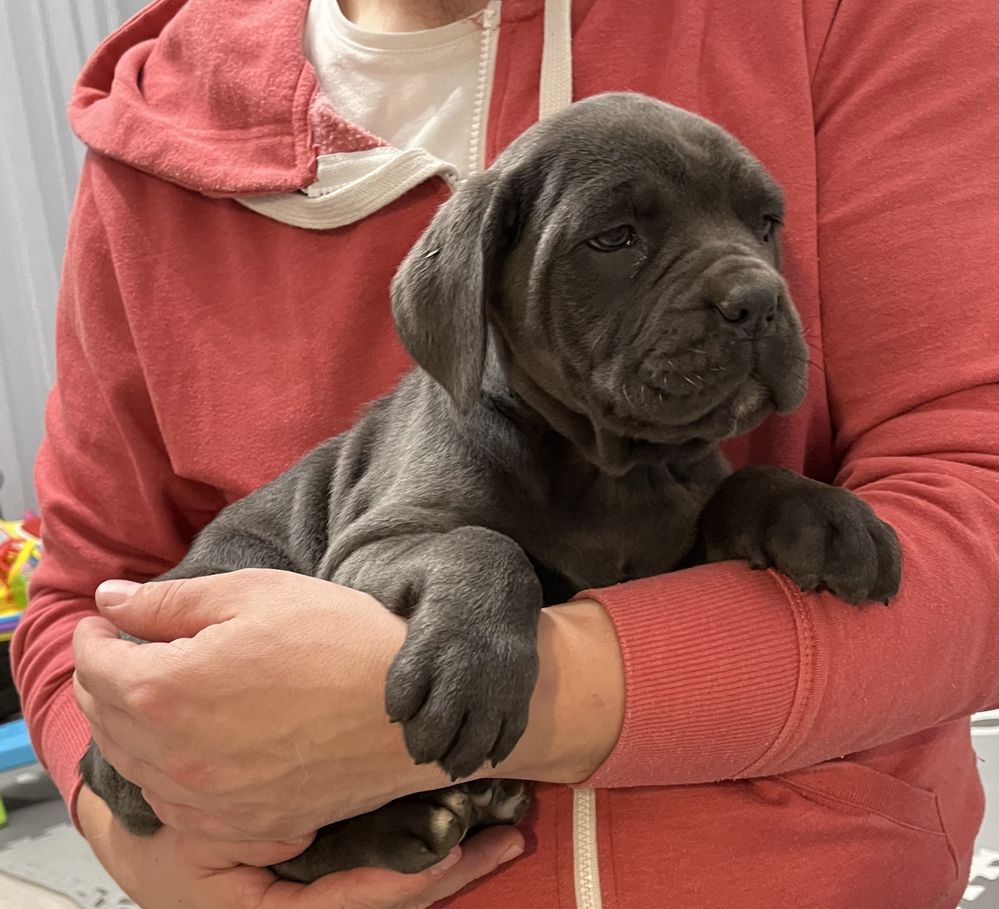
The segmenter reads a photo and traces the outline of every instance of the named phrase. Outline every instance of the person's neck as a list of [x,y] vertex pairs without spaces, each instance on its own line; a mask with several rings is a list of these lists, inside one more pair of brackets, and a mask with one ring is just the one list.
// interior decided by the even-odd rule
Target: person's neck
[[329,0],[329,2],[338,2],[345,17],[361,29],[374,32],[408,32],[440,27],[472,15],[484,9],[489,0]]

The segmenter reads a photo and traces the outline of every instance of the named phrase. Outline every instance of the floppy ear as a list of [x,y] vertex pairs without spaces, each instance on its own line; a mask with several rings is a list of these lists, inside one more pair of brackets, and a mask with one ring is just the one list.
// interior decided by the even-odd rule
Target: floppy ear
[[488,298],[499,276],[500,257],[513,241],[516,227],[515,204],[509,186],[492,171],[472,176],[438,211],[432,222],[400,266],[391,286],[392,310],[399,335],[408,352],[450,395],[460,412],[467,413],[477,401],[482,381],[486,351]]

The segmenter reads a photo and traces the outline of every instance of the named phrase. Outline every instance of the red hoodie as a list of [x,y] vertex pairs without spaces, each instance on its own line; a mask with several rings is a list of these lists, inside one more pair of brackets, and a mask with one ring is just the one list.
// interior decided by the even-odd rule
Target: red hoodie
[[[803,595],[777,575],[729,562],[596,591],[619,632],[627,673],[627,711],[620,743],[586,788],[540,787],[524,856],[452,900],[454,907],[538,909],[684,907],[906,909],[955,906],[962,892],[983,804],[966,716],[997,703],[997,526],[996,10],[993,2],[750,0],[742,3],[582,0],[572,5],[573,96],[637,89],[717,120],[753,149],[787,193],[786,273],[807,330],[814,361],[806,404],[727,447],[733,463],[777,463],[856,491],[897,529],[904,551],[904,585],[892,608],[851,609],[827,594]],[[433,175],[336,228],[304,230],[236,200],[306,188],[316,176],[318,152],[361,152],[380,143],[315,101],[315,77],[300,51],[306,0],[159,0],[104,43],[82,74],[71,108],[72,123],[89,148],[69,237],[58,321],[58,374],[37,469],[46,551],[14,649],[17,679],[37,751],[71,804],[78,786],[76,764],[90,733],[71,695],[71,634],[102,579],[151,577],[179,560],[194,533],[224,505],[276,475],[320,439],[342,430],[409,367],[392,328],[387,293],[391,273],[449,189]],[[487,122],[489,159],[536,119],[544,29],[542,0],[503,0]]]

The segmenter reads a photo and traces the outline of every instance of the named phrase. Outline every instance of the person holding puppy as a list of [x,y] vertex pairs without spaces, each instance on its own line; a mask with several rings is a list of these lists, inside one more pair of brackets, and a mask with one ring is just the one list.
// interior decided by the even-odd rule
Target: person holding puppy
[[[995,62],[994,10],[976,3],[945,15],[927,2],[910,29],[911,7],[767,3],[724,12],[707,4],[647,5],[517,0],[470,5],[286,0],[247,7],[222,0],[166,0],[150,7],[104,43],[84,72],[70,114],[90,149],[71,230],[58,326],[59,374],[38,469],[47,551],[15,649],[17,676],[36,747],[102,862],[142,906],[426,906],[463,890],[453,905],[596,906],[954,906],[960,897],[983,804],[965,718],[995,701],[995,324],[984,316],[995,297],[994,118],[989,118]],[[433,765],[414,767],[383,709],[384,675],[406,632],[403,623],[366,596],[291,572],[249,572],[143,586],[112,579],[154,577],[180,560],[195,533],[223,507],[279,473],[318,441],[350,426],[359,408],[390,388],[408,366],[392,327],[387,294],[392,273],[456,181],[481,169],[536,119],[574,99],[624,87],[664,99],[720,123],[747,145],[785,189],[783,267],[811,347],[810,390],[801,408],[725,445],[732,465],[775,464],[851,489],[899,532],[904,583],[891,609],[850,610],[828,593],[802,593],[778,575],[729,562],[628,582],[543,611],[539,627],[540,675],[525,736],[492,776],[541,781],[527,823],[478,833],[437,866],[414,875],[356,868],[305,886],[277,880],[265,867],[300,853],[320,825],[447,782]],[[92,732],[117,770],[138,785],[166,827],[147,840],[129,836],[79,779],[76,766]],[[116,639],[115,627],[155,642],[141,647]]]

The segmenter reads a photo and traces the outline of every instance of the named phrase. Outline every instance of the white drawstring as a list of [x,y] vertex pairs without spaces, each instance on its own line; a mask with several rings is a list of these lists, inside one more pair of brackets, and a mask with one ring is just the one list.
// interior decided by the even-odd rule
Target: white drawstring
[[539,120],[569,105],[573,101],[572,82],[572,48],[571,19],[572,5],[571,0],[546,0],[544,16],[544,40],[540,79]]

